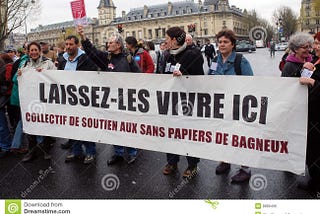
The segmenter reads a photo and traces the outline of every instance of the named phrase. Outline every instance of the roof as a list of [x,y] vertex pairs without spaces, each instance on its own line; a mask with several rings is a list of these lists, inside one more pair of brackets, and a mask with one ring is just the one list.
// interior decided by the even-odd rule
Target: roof
[[114,7],[114,5],[112,1],[113,0],[100,0],[100,2],[98,8],[98,9],[106,7]]

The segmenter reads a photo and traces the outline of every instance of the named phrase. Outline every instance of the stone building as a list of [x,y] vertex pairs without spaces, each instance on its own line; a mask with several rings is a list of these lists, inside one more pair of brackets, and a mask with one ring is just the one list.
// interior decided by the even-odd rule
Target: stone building
[[308,32],[312,33],[319,32],[320,30],[320,5],[319,0],[302,0],[301,4],[300,15],[300,20],[299,18],[300,26],[300,31]]
[[[116,17],[116,6],[112,0],[100,0],[98,7],[98,19],[91,20],[85,28],[85,32],[90,40],[97,46],[104,46],[111,34],[119,30],[122,30],[121,34],[125,37],[130,36],[134,36],[138,39],[142,39],[151,40],[157,43],[165,38],[165,31],[172,26],[178,26],[193,35],[195,39],[202,41],[206,38],[214,39],[216,34],[223,28],[228,28],[234,30],[237,36],[243,38],[248,38],[249,31],[248,26],[244,21],[245,17],[241,10],[235,6],[230,6],[228,0],[205,0],[201,1],[187,0],[155,5],[144,5],[143,7],[133,8],[127,13],[123,10],[121,17]],[[28,36],[30,41],[32,40],[39,41],[44,40],[54,44],[63,39],[63,35],[67,35],[71,33],[75,33],[73,21],[44,26],[40,26],[32,30]]]

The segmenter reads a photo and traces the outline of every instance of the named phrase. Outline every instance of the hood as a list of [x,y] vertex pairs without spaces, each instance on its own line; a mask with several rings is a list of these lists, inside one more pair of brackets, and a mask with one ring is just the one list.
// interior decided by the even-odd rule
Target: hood
[[301,61],[300,59],[295,56],[295,54],[289,54],[287,58],[286,59],[287,62],[300,63],[311,62],[312,60],[312,55],[309,54],[305,61],[306,62]]
[[[84,51],[79,48],[78,47],[78,52],[77,56],[72,60],[75,61],[76,61],[78,57],[85,53]],[[66,51],[63,55],[64,59],[68,61],[69,55]]]

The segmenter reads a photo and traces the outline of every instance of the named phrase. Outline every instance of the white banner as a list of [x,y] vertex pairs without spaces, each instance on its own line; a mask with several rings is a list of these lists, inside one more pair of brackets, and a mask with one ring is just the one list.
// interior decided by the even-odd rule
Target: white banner
[[228,162],[253,167],[288,171],[298,174],[303,174],[305,170],[306,136],[307,130],[307,87],[300,85],[298,79],[292,78],[227,76],[193,76],[173,77],[169,75],[97,72],[93,71],[87,72],[48,71],[38,72],[28,69],[19,79],[20,102],[21,106],[24,132],[33,134],[91,141],[102,143],[121,145],[162,152],[166,152]]

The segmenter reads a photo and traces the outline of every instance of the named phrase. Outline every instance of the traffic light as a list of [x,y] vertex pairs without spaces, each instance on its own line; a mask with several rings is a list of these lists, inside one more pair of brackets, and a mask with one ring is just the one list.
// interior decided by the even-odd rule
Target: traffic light
[[122,24],[118,24],[118,32],[121,33],[123,32],[123,25]]

